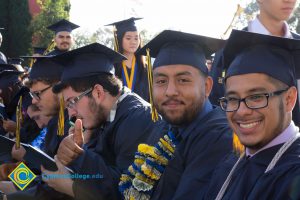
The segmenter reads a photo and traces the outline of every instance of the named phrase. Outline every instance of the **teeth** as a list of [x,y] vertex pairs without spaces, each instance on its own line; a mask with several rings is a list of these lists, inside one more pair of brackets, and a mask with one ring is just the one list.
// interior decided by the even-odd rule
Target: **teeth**
[[240,127],[243,128],[251,128],[257,125],[258,124],[260,123],[258,122],[254,122],[252,123],[244,124],[240,124]]

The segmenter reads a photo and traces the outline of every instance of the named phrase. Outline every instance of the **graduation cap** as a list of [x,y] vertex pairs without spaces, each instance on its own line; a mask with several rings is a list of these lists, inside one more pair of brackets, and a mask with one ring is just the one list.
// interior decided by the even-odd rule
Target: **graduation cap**
[[135,21],[138,20],[139,20],[143,18],[135,18],[133,17],[128,19],[120,21],[105,25],[106,26],[114,26],[114,31],[115,49],[117,51],[119,51],[119,46],[118,41],[122,42],[121,41],[121,40],[124,34],[129,31],[137,31],[137,27],[135,25]]
[[34,54],[38,54],[43,55],[46,49],[47,48],[41,47],[33,47],[33,52]]
[[63,70],[63,66],[58,63],[57,63],[50,59],[50,58],[54,56],[21,56],[24,58],[31,58],[36,59],[36,61],[31,68],[29,75],[29,79],[33,80],[36,79],[42,78],[51,79],[57,79],[59,80],[61,76]]
[[6,88],[20,81],[19,79],[19,75],[23,72],[20,72],[16,70],[2,70],[0,73],[0,88]]
[[69,80],[82,77],[87,77],[104,73],[114,75],[115,70],[113,64],[119,62],[126,59],[122,54],[118,53],[107,47],[98,43],[95,43],[88,45],[53,57],[53,60],[64,66],[64,69],[61,78],[61,83],[53,87],[53,91],[57,93],[64,87],[64,83]]
[[56,35],[59,32],[64,31],[69,32],[73,32],[71,31],[77,28],[81,26],[79,26],[67,20],[63,19],[47,27],[47,29],[54,31]]
[[134,17],[124,20],[120,21],[105,25],[106,26],[115,26],[117,33],[117,34],[124,35],[121,33],[124,33],[128,31],[137,31],[137,27],[135,25],[135,21],[138,20],[143,19],[141,18],[135,18]]
[[225,40],[218,39],[187,33],[176,31],[169,30],[165,30],[154,38],[141,49],[136,53],[139,54],[146,55],[149,48],[150,57],[156,58],[153,64],[153,69],[162,66],[176,64],[180,64],[189,65],[199,69],[205,74],[208,74],[208,70],[206,64],[206,58],[209,58],[213,53],[222,48],[225,44]]
[[300,40],[291,39],[248,32],[245,31],[233,30],[224,48],[224,66],[227,70],[225,79],[231,76],[253,73],[264,73],[290,86],[294,86],[296,83],[296,79],[300,78],[300,68],[295,66],[300,65]]

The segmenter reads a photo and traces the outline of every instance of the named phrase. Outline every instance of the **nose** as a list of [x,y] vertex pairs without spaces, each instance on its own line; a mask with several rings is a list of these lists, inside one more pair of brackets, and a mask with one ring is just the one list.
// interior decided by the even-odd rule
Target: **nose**
[[178,94],[178,90],[176,84],[175,85],[174,81],[169,81],[168,84],[166,91],[166,96],[170,97],[173,96],[177,96]]
[[68,114],[70,116],[77,116],[77,113],[76,109],[72,108],[67,108]]
[[236,112],[237,114],[241,116],[246,115],[248,115],[252,113],[253,111],[252,109],[248,108],[244,101],[242,102],[240,102],[240,104],[239,108]]
[[32,97],[32,104],[37,104],[38,100],[36,98]]

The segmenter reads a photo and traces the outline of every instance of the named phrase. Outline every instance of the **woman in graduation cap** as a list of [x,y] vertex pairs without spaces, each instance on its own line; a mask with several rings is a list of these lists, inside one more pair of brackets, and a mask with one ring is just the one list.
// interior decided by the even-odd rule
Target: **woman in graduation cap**
[[121,63],[114,66],[116,71],[115,74],[122,80],[123,84],[147,101],[149,101],[149,95],[147,69],[146,69],[144,57],[136,55],[137,50],[141,48],[141,39],[136,26],[135,25],[135,20],[138,20],[142,18],[132,18],[134,17],[128,19],[110,24],[114,26],[114,39],[115,43],[114,46],[115,50],[121,53],[127,57],[127,60],[125,60]]

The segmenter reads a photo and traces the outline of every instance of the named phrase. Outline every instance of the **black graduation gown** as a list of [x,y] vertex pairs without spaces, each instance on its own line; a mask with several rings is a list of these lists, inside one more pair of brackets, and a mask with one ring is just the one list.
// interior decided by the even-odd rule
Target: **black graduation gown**
[[139,143],[145,142],[152,131],[154,127],[155,123],[152,122],[149,103],[147,103],[134,93],[131,93],[119,103],[117,107],[115,118],[112,122],[106,123],[100,132],[97,143],[94,148],[86,149],[84,153],[71,165],[76,173],[83,174],[99,174],[103,177],[100,179],[92,179],[86,180],[74,179],[73,190],[75,194],[75,199],[120,199],[120,195],[118,191],[118,186],[120,175],[125,172],[133,160],[135,152]]
[[[299,157],[300,153],[300,139],[297,139],[283,155],[273,169],[266,173],[264,172],[274,156],[283,144],[277,145],[262,151],[250,158],[245,157],[241,160],[233,174],[232,179],[222,199],[242,199],[257,200],[255,199],[263,200],[300,199],[299,183],[300,171],[300,161]],[[230,155],[225,161],[221,163],[215,171],[205,199],[215,199],[221,187],[230,171],[237,160],[236,155]]]
[[[229,154],[232,150],[232,132],[228,125],[225,113],[219,108],[212,108],[211,104],[207,100],[202,110],[194,121],[184,128],[180,127],[179,132],[181,140],[177,146],[175,151],[174,158],[170,161],[162,175],[159,182],[150,199],[193,199],[198,200],[202,198],[206,190],[212,174],[216,166],[225,155]],[[152,144],[156,144],[158,140],[157,138]]]

